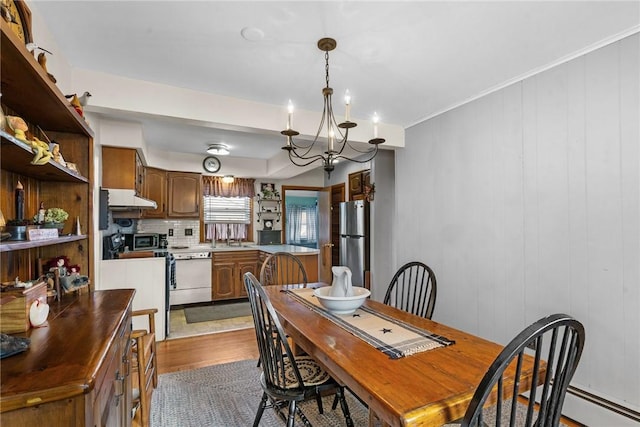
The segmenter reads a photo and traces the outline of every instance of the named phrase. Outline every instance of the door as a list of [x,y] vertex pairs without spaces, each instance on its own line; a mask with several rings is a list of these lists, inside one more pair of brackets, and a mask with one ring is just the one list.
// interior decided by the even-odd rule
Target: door
[[332,265],[340,265],[339,253],[340,249],[340,208],[339,210],[340,203],[345,201],[345,184],[343,183],[331,186],[331,228],[332,258]]
[[332,280],[332,274],[331,270],[332,262],[331,224],[331,188],[327,187],[318,192],[318,236],[319,260],[318,275],[319,281],[330,284]]

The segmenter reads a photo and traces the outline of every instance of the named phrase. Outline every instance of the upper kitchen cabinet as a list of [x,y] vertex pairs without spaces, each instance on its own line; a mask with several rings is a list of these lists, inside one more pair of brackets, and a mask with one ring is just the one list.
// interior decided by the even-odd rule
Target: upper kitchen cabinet
[[143,197],[155,201],[157,205],[157,209],[145,209],[142,213],[142,218],[166,218],[167,214],[167,205],[166,201],[167,197],[167,172],[161,169],[146,167],[144,170],[144,176]]
[[349,188],[349,200],[362,200],[366,198],[366,190],[370,185],[370,170],[364,170],[349,174],[348,178]]
[[[68,212],[69,218],[59,237],[54,239],[3,241],[0,245],[1,281],[9,281],[18,277],[22,280],[35,279],[37,273],[36,260],[66,256],[72,264],[80,266],[82,274],[92,277],[93,247],[91,234],[80,234],[74,226],[78,221],[83,232],[92,231],[93,153],[93,132],[86,121],[79,115],[29,51],[4,20],[0,19],[1,40],[0,59],[1,101],[4,114],[22,118],[28,127],[25,140],[16,138],[10,128],[0,128],[0,208],[6,221],[19,219],[14,200],[14,190],[19,180],[24,187],[24,220],[31,220],[38,210],[41,202],[47,208],[59,207]],[[47,142],[54,141],[58,144],[62,157],[48,159],[32,164],[34,153],[32,149],[34,138]]]
[[177,218],[196,218],[200,216],[200,202],[202,198],[201,187],[201,177],[199,173],[176,172],[167,172],[168,192],[168,203],[167,216]]
[[136,149],[102,146],[102,160],[103,164],[102,179],[102,185],[104,188],[125,189],[135,190],[136,194],[141,195],[143,191],[144,177],[144,167]]

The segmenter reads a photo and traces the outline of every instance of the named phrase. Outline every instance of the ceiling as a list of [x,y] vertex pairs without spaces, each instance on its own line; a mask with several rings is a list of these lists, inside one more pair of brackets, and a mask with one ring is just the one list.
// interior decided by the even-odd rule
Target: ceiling
[[[284,107],[291,98],[298,108],[319,112],[322,107],[321,90],[325,83],[323,53],[316,46],[317,40],[328,35],[338,41],[337,49],[330,54],[331,85],[339,97],[348,87],[352,96],[352,116],[367,119],[376,111],[384,122],[405,128],[519,78],[546,67],[639,27],[639,1],[618,2],[610,1],[417,2],[309,1],[288,2],[204,1],[30,1],[37,10],[73,69],[99,70],[100,72]],[[283,140],[279,135],[239,132],[216,128],[206,124],[111,111],[111,117],[143,122],[145,142],[151,147],[167,151],[202,154],[208,142],[224,141],[232,146],[232,156],[268,159],[280,151]],[[176,146],[175,140],[187,141]]]

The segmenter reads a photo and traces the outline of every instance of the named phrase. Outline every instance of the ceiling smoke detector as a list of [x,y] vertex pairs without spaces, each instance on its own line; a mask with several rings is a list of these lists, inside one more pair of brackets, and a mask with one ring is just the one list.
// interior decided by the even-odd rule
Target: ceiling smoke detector
[[229,152],[229,148],[227,145],[220,143],[213,143],[215,144],[210,144],[208,149],[205,151],[209,154],[214,155],[227,155],[231,152]]

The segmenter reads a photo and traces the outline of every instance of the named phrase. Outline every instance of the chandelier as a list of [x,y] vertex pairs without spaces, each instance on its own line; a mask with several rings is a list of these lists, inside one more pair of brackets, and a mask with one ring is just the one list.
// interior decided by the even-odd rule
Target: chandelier
[[[329,52],[335,49],[337,44],[333,38],[321,38],[317,44],[318,48],[325,52],[325,69],[326,85],[322,90],[324,101],[323,111],[318,130],[312,142],[307,144],[303,142],[295,141],[293,137],[298,136],[299,132],[292,129],[293,105],[289,100],[288,109],[287,128],[280,133],[286,137],[286,145],[281,148],[288,151],[289,158],[294,165],[303,167],[320,160],[329,177],[334,168],[335,163],[341,158],[352,162],[363,163],[370,161],[375,157],[378,151],[378,145],[386,140],[377,136],[378,116],[374,112],[373,123],[373,138],[367,142],[372,146],[367,149],[363,150],[353,146],[348,139],[349,129],[356,127],[357,123],[350,121],[350,95],[348,89],[345,94],[345,120],[341,123],[337,122],[333,112],[332,101],[333,90],[329,85]],[[319,154],[314,154],[318,151],[313,149],[321,138],[324,129],[326,133],[327,147]],[[347,157],[343,152],[347,146],[356,153],[356,157],[368,156],[359,159]]]

